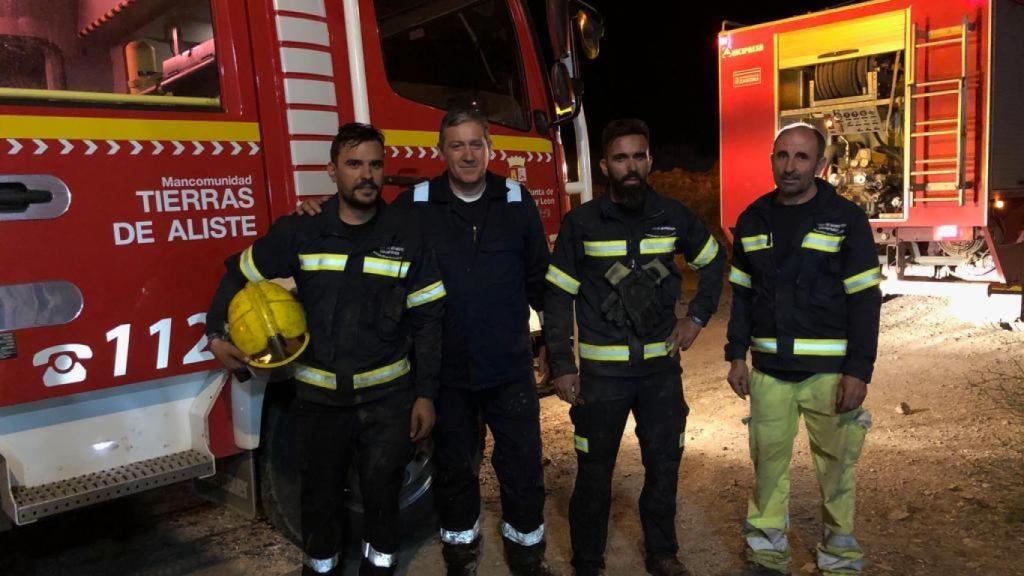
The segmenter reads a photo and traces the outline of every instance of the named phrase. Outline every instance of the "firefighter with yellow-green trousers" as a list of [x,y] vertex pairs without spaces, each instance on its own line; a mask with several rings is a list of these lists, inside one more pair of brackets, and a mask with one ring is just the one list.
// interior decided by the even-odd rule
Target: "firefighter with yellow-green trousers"
[[[864,555],[854,535],[855,481],[853,473],[872,419],[863,406],[876,357],[881,298],[879,262],[867,216],[860,207],[839,195],[831,185],[815,177],[826,166],[824,135],[810,124],[794,123],[779,130],[770,156],[776,189],[755,200],[738,218],[729,280],[734,291],[724,357],[730,364],[728,383],[741,398],[750,397],[749,445],[756,476],[743,529],[747,563],[739,573],[745,576],[790,574],[789,521],[790,459],[801,415],[807,428],[814,465],[822,497],[823,536],[817,547],[817,566],[823,575],[860,574]],[[745,363],[748,349],[752,356],[753,372]]]

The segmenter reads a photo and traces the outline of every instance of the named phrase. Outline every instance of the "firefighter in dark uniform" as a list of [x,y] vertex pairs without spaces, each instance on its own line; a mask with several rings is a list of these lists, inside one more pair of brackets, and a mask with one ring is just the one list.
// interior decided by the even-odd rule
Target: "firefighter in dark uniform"
[[440,518],[443,553],[450,575],[474,574],[478,563],[481,507],[478,466],[482,435],[481,420],[490,430],[494,440],[492,463],[499,481],[503,516],[501,530],[511,574],[546,574],[543,511],[545,493],[543,477],[538,397],[535,389],[528,307],[541,310],[549,252],[538,210],[526,186],[486,171],[492,149],[485,116],[473,110],[448,111],[440,126],[439,145],[448,168],[445,173],[402,194],[394,205],[412,208],[435,252],[448,295],[444,321],[441,377],[435,433],[435,501]]
[[385,205],[379,196],[383,177],[383,134],[364,123],[342,125],[332,145],[328,171],[340,193],[325,203],[321,214],[315,218],[283,217],[247,249],[227,261],[227,270],[208,314],[212,352],[228,369],[241,369],[244,355],[215,330],[224,326],[229,301],[246,283],[293,276],[306,314],[310,341],[305,354],[295,363],[297,447],[300,459],[302,544],[306,557],[302,574],[340,574],[339,555],[345,521],[344,491],[348,468],[355,455],[365,513],[360,575],[393,574],[398,544],[399,493],[413,443],[426,437],[433,427],[445,289],[430,251],[424,249],[422,233],[406,212]]
[[[881,300],[878,258],[868,218],[860,207],[839,195],[832,186],[814,176],[825,167],[825,137],[811,125],[798,123],[784,127],[776,137],[771,160],[776,189],[754,201],[738,218],[729,279],[734,288],[725,357],[731,364],[727,380],[741,399],[750,396],[749,445],[755,469],[755,482],[744,527],[748,563],[740,574],[754,575],[789,574],[789,466],[801,414],[804,418],[821,493],[824,536],[817,548],[817,564],[823,575],[859,574],[864,556],[853,534],[855,484],[853,470],[872,419],[862,407],[876,357]],[[745,355],[750,349],[754,371],[749,373]]]
[[[678,557],[675,524],[677,482],[688,408],[684,400],[678,351],[688,349],[716,310],[722,287],[723,257],[714,238],[696,216],[681,203],[658,194],[645,183],[651,166],[648,127],[640,120],[615,120],[604,129],[601,167],[610,182],[610,192],[571,211],[563,221],[547,275],[545,331],[550,352],[551,371],[559,397],[570,403],[578,468],[569,514],[574,567],[578,575],[598,574],[603,569],[613,469],[628,413],[634,413],[646,478],[638,505],[645,538],[647,572],[656,576],[688,574]],[[686,310],[681,305],[681,273],[673,261],[679,253],[699,275],[698,291]],[[572,347],[574,305],[579,331],[580,374],[576,366]]]

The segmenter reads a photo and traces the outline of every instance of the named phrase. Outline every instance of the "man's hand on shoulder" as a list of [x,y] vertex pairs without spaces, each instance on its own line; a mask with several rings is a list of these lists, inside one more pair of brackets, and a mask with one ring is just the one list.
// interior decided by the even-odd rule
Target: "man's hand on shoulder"
[[318,215],[322,212],[321,205],[329,199],[329,196],[324,196],[322,197],[318,197],[308,198],[300,202],[295,208],[293,214],[298,215],[313,216]]

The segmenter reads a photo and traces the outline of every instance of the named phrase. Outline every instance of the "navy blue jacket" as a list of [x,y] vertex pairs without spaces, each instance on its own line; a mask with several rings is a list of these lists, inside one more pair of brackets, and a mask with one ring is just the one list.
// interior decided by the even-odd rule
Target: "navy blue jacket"
[[461,202],[451,190],[446,173],[405,192],[395,200],[394,205],[412,208],[429,246],[434,250],[447,294],[443,328],[441,385],[472,389],[483,389],[527,378],[533,378],[532,348],[529,325],[529,306],[539,311],[543,308],[544,278],[549,259],[549,252],[538,210],[528,190],[516,182],[488,172],[486,189],[478,202],[487,203],[482,225],[476,228],[456,214],[454,202]]
[[745,359],[749,348],[755,369],[823,373],[841,372],[870,383],[877,354],[881,299],[879,262],[868,217],[860,207],[839,195],[831,185],[818,178],[816,195],[810,200],[811,216],[799,226],[789,257],[782,261],[776,259],[770,215],[777,191],[761,196],[742,213],[737,222],[730,279],[733,286],[733,298],[725,352],[726,360]]

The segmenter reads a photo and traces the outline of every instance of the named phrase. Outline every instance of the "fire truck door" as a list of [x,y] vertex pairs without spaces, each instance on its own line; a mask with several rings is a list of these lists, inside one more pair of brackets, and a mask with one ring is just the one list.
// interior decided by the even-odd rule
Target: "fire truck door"
[[141,382],[165,382],[214,367],[203,336],[206,309],[228,254],[241,250],[267,227],[268,209],[244,5],[229,0],[190,0],[179,2],[60,1],[60,7],[30,0],[13,0],[0,7],[0,156],[0,300],[0,407]]

